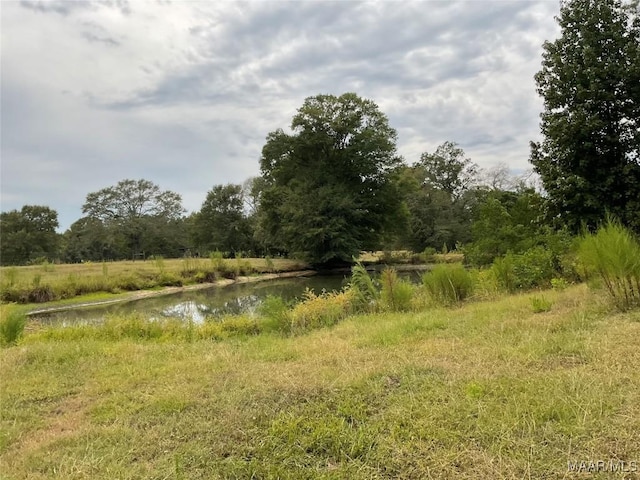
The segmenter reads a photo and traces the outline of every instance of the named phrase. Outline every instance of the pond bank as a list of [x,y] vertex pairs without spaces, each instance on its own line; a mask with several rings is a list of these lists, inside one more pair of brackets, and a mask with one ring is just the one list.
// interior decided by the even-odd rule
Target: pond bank
[[271,280],[288,278],[307,277],[317,275],[318,272],[314,270],[301,270],[297,271],[275,273],[261,274],[253,276],[240,276],[235,279],[222,279],[215,282],[207,283],[202,283],[177,287],[165,287],[161,289],[153,290],[143,290],[118,294],[115,298],[111,298],[104,300],[83,301],[79,298],[77,303],[71,303],[62,305],[38,307],[26,313],[27,316],[49,313],[61,312],[76,309],[121,303],[184,292],[200,290],[216,287],[224,287],[237,284],[254,283]]

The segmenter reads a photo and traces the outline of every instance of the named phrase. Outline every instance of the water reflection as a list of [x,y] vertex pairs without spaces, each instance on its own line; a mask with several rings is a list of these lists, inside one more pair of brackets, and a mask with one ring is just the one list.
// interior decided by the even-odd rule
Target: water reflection
[[264,298],[270,295],[279,296],[288,301],[295,301],[301,297],[306,288],[310,288],[317,292],[341,289],[347,282],[345,276],[340,275],[284,279],[253,283],[237,284],[225,287],[213,287],[206,289],[143,299],[127,302],[58,312],[44,313],[31,316],[33,320],[42,322],[68,325],[72,324],[101,322],[109,315],[125,315],[134,312],[142,312],[151,318],[180,318],[198,323],[213,319],[217,319],[229,315],[245,313],[251,315],[255,315]]
[[[83,323],[100,323],[109,315],[125,315],[140,311],[150,318],[179,318],[199,323],[209,320],[220,319],[226,315],[243,314],[255,315],[262,301],[269,295],[278,296],[288,301],[294,302],[299,299],[308,287],[316,292],[338,290],[348,284],[348,278],[344,275],[320,275],[312,277],[291,278],[253,283],[237,284],[225,287],[213,287],[206,289],[148,298],[122,303],[34,315],[30,317],[39,322],[69,325]],[[402,272],[401,275],[414,281],[419,281],[420,272]]]

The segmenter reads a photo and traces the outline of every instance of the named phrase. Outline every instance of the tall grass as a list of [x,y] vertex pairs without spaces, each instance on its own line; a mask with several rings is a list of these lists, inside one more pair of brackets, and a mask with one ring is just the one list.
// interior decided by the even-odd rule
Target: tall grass
[[377,300],[379,296],[379,292],[375,285],[373,280],[363,265],[358,262],[352,267],[351,274],[351,278],[349,286],[353,296],[353,308],[357,311],[363,312],[374,309]]
[[613,302],[618,309],[624,311],[636,306],[640,306],[640,244],[630,231],[614,220],[610,220],[594,234],[585,234],[578,245],[578,257],[588,276],[596,275],[600,278]]
[[423,284],[433,299],[438,303],[445,305],[450,305],[458,303],[469,297],[473,292],[473,279],[471,275],[462,265],[457,264],[440,264],[435,267],[429,272],[422,276]]
[[403,311],[407,311],[411,309],[411,302],[414,292],[414,288],[412,284],[399,278],[395,269],[387,268],[382,271],[380,278],[381,289],[380,298],[383,308],[394,312]]
[[11,305],[2,305],[0,308],[0,343],[5,346],[15,345],[23,333],[26,323],[26,318],[23,312],[17,310]]

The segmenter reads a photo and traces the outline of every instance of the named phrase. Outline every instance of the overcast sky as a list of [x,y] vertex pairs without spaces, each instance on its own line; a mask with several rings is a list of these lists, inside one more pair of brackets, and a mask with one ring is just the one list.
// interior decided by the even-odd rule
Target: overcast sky
[[559,10],[559,1],[424,1],[420,2],[290,1],[142,1],[110,0],[96,1],[1,1],[1,211],[18,209],[27,204],[46,205],[58,211],[61,231],[82,216],[81,208],[87,194],[126,179],[146,179],[182,195],[187,211],[199,210],[208,190],[218,183],[239,183],[259,173],[259,157],[268,132],[287,127],[306,96],[352,92],[376,102],[398,132],[398,151],[409,165],[447,140],[457,142],[471,159],[485,169],[503,162],[516,173],[528,169],[529,140],[539,139],[539,115],[543,105],[536,92],[533,76],[540,68],[543,41],[555,39],[559,31],[554,19]]

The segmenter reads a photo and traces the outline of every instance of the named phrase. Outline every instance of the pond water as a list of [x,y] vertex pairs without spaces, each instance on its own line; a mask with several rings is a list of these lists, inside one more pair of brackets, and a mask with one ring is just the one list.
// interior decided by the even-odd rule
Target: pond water
[[[32,320],[43,323],[68,325],[86,323],[100,323],[109,315],[128,314],[135,312],[143,312],[151,318],[180,318],[198,323],[232,314],[255,314],[261,303],[267,296],[278,296],[288,301],[294,302],[300,299],[307,288],[312,289],[316,292],[338,290],[347,285],[349,278],[348,274],[342,275],[321,275],[273,280],[251,283],[235,284],[224,287],[215,287],[148,298],[132,301],[105,305],[72,309],[63,311],[34,314],[30,316]],[[419,277],[419,272],[402,272],[402,276],[417,281]]]

